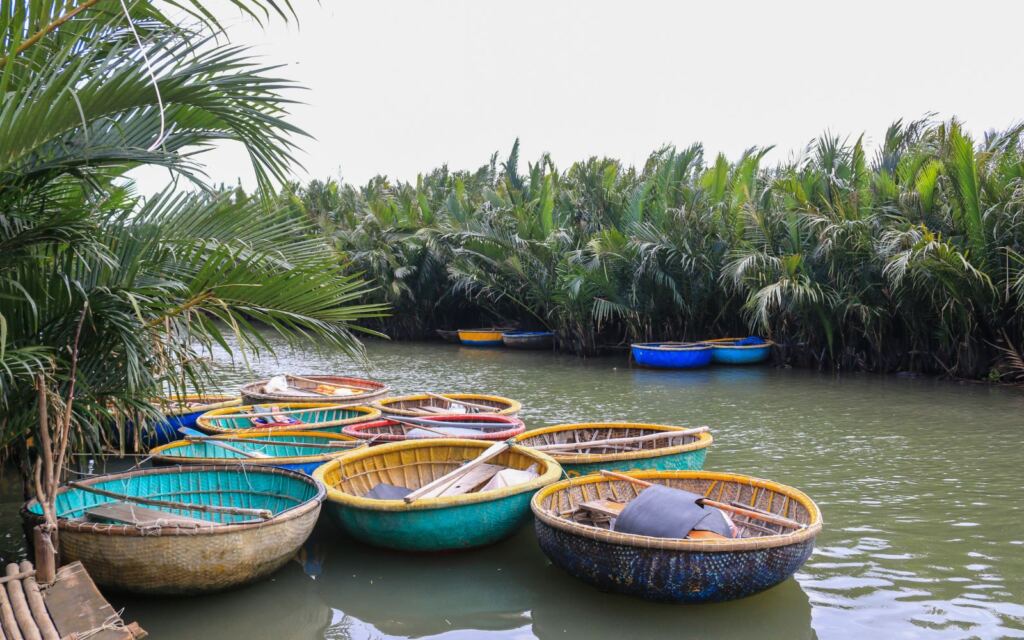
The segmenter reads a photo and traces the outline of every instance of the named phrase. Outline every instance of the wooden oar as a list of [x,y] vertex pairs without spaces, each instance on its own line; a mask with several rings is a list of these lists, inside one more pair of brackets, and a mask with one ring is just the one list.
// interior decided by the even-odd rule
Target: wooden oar
[[450,404],[457,404],[472,408],[482,409],[486,412],[492,412],[496,409],[493,407],[487,406],[456,399],[434,393],[428,391],[423,393],[429,397],[445,401]]
[[489,447],[477,457],[456,469],[411,492],[403,498],[406,503],[410,503],[436,489],[450,484],[464,475],[468,472],[509,449],[511,445],[507,442],[499,442]]
[[[707,498],[701,498],[696,502],[701,505],[714,507],[721,510],[744,516],[750,519],[756,519],[792,529],[803,529],[807,526],[791,519],[773,514],[761,513],[744,508],[711,500]],[[608,477],[629,482],[639,486],[648,487],[653,486],[653,483],[623,474],[605,470],[600,471],[602,476]]]
[[628,444],[676,437],[696,435],[710,431],[709,427],[703,426],[696,428],[685,430],[660,432],[641,436],[607,439],[601,440],[561,443],[533,446],[529,448],[541,451],[556,451],[588,448],[598,446]]
[[[234,452],[249,458],[266,458],[270,456],[256,452],[249,452],[225,443],[223,441],[209,440],[204,440],[212,445]],[[196,438],[200,438],[205,434],[187,427],[180,427],[178,431],[189,437]]]
[[197,511],[209,513],[222,513],[236,515],[254,516],[264,519],[269,519],[273,517],[273,513],[267,509],[254,509],[238,507],[231,507],[185,503],[134,496],[109,491],[78,482],[70,481],[68,486],[84,491],[123,501],[188,511]]

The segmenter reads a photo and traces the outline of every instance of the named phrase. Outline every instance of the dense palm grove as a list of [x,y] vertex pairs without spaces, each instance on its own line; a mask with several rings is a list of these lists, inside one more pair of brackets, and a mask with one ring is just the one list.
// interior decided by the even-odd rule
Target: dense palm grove
[[443,166],[409,184],[377,177],[361,188],[329,180],[291,186],[280,196],[316,222],[350,268],[378,286],[370,299],[390,304],[394,312],[377,326],[395,338],[429,337],[433,329],[502,322],[557,331],[562,349],[584,355],[633,341],[701,338],[752,333],[773,337],[788,363],[843,370],[920,371],[963,377],[1011,380],[1022,376],[1024,281],[1024,161],[1020,126],[973,141],[956,122],[894,122],[870,159],[862,139],[853,141],[826,134],[812,143],[800,159],[766,167],[764,148],[752,148],[736,160],[704,158],[702,146],[659,149],[638,170],[607,158],[592,158],[559,171],[547,155],[522,169],[516,144],[504,163],[495,156],[476,172],[452,172]]

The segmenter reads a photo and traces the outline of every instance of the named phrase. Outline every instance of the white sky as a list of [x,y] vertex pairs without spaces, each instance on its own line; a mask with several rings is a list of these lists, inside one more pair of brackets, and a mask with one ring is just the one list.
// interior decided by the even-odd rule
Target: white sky
[[[889,122],[936,112],[942,117],[957,115],[976,136],[991,128],[1005,128],[1024,117],[1024,2],[1007,1],[758,1],[452,0],[295,0],[299,22],[273,22],[265,29],[241,19],[229,19],[232,42],[253,45],[266,62],[287,64],[279,73],[309,88],[293,96],[305,103],[294,107],[292,121],[314,136],[301,142],[299,178],[340,176],[358,184],[379,173],[406,180],[446,162],[452,169],[476,169],[497,149],[504,158],[516,136],[522,139],[522,159],[534,160],[547,150],[560,168],[592,155],[607,155],[638,165],[658,145],[703,142],[708,155],[721,151],[733,158],[751,145],[777,145],[770,159],[783,159],[825,130],[880,141]],[[253,184],[247,158],[239,148],[222,148],[206,155],[210,177],[216,182]],[[149,169],[137,175],[144,193],[163,187],[167,173]]]

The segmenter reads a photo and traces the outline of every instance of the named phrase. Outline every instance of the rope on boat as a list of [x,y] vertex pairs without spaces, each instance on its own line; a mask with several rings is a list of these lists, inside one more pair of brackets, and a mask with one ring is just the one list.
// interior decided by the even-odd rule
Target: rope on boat
[[107,617],[101,626],[97,627],[81,632],[74,632],[66,636],[64,640],[87,640],[105,631],[112,630],[122,630],[127,628],[121,616],[125,610],[123,608]]

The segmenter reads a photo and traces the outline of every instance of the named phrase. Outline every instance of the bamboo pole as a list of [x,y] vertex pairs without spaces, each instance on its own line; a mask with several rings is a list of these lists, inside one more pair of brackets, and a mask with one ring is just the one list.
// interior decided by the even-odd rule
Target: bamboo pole
[[16,575],[23,579],[22,583],[30,610],[44,640],[60,640],[60,637],[48,612],[37,583],[34,577],[35,572],[28,561],[22,561],[19,565],[20,573]]
[[238,507],[232,507],[183,503],[171,501],[152,499],[111,492],[78,482],[69,482],[68,486],[84,491],[129,502],[189,511],[198,511],[206,513],[222,513],[236,515],[256,516],[265,519],[273,518],[273,513],[267,509],[253,509]]
[[[5,585],[15,618],[21,630],[25,640],[42,640],[41,635],[34,621],[20,580],[11,580]],[[18,565],[10,562],[6,567],[6,576],[18,575],[19,571]]]
[[9,598],[6,589],[0,586],[0,622],[7,640],[24,640],[23,636],[20,630]]
[[710,431],[709,427],[704,426],[693,429],[661,432],[640,436],[576,442],[561,443],[533,446],[529,448],[540,451],[554,451],[580,449],[610,445],[631,444],[642,442],[695,435]]
[[[706,498],[701,498],[696,502],[703,506],[709,506],[749,518],[763,521],[796,530],[804,529],[806,525],[793,520],[772,514],[763,514],[741,507],[737,507],[724,503],[710,500]],[[653,486],[653,483],[623,474],[605,470],[600,470],[601,475],[607,477],[630,482],[639,486],[648,487]]]
[[499,442],[491,446],[474,459],[454,470],[413,491],[403,498],[406,503],[410,503],[439,487],[443,487],[460,478],[469,471],[479,466],[509,449],[511,445],[507,442]]

